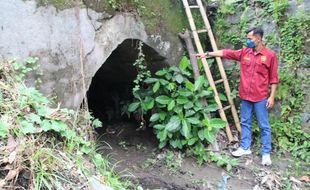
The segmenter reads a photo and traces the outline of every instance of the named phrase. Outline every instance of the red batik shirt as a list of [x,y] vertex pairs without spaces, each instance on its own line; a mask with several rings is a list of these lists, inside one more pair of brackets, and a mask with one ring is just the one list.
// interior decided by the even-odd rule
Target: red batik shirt
[[278,74],[277,70],[278,64],[276,53],[265,47],[261,51],[257,53],[251,48],[244,48],[239,50],[235,50],[223,49],[223,55],[224,59],[228,59],[235,60],[240,62],[240,76],[239,95],[241,99],[246,100],[253,102],[258,102],[269,97],[269,85],[279,83]]

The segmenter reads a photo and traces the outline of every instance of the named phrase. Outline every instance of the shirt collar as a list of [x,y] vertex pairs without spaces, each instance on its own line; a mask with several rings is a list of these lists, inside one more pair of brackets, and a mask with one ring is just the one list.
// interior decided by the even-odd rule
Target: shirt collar
[[256,53],[255,53],[254,49],[252,49],[251,53],[255,55],[261,54],[267,56],[268,52],[265,46],[263,46],[260,52]]

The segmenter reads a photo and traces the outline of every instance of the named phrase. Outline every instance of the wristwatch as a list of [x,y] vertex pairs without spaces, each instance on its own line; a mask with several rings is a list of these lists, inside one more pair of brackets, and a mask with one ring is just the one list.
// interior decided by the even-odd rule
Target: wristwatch
[[205,56],[209,56],[209,52],[207,51],[205,54]]

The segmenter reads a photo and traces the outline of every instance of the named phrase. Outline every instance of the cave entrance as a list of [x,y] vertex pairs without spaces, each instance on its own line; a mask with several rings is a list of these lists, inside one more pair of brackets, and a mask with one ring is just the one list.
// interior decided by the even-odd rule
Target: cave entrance
[[[137,75],[137,70],[133,65],[138,56],[138,52],[139,40],[133,39],[126,39],[116,48],[102,65],[96,73],[93,78],[87,94],[89,110],[92,112],[94,117],[100,119],[103,127],[98,131],[101,135],[109,130],[117,132],[118,128],[125,123],[131,123],[131,127],[135,128],[134,131],[139,127],[139,121],[134,120],[132,116],[129,118],[125,113],[124,115],[123,105],[129,102],[133,99],[132,91],[133,85],[133,81]],[[144,43],[142,48],[148,68],[152,73],[166,65],[165,58],[159,55],[154,49]]]

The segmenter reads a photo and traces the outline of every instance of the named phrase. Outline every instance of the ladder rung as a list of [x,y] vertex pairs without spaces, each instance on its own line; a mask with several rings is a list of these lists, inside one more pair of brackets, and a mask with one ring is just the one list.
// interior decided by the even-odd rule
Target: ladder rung
[[230,104],[229,106],[227,106],[221,109],[223,109],[223,111],[224,111],[232,107],[231,106]]
[[190,8],[201,8],[197,5],[192,5],[190,6],[188,7]]
[[202,30],[197,30],[197,33],[203,33],[209,31],[206,29],[200,29]]
[[225,81],[224,80],[224,79],[220,79],[218,80],[213,83],[218,84]]

